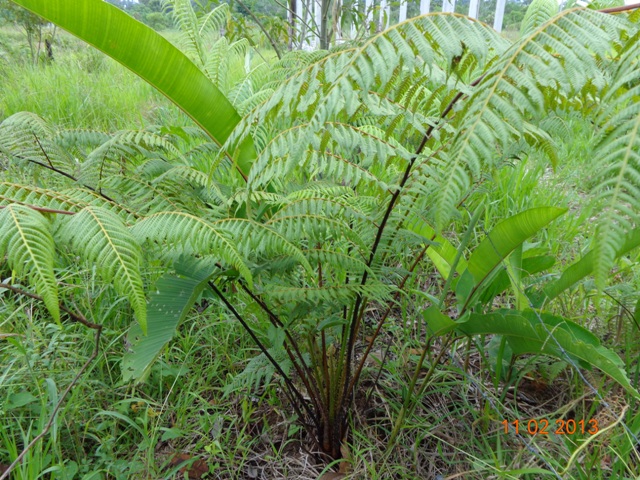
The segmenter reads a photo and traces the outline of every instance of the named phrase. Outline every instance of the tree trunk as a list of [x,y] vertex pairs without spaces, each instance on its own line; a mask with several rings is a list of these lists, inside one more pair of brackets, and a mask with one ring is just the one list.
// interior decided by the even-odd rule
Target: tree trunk
[[320,37],[320,48],[325,50],[329,48],[329,14],[332,0],[321,0],[321,14]]

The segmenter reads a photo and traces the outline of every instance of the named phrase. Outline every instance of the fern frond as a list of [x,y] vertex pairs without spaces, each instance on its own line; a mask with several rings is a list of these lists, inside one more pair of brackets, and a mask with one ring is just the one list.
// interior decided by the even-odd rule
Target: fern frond
[[198,21],[198,33],[201,37],[212,33],[219,34],[222,28],[226,27],[230,16],[230,11],[229,4],[221,3],[221,4],[202,17]]
[[63,222],[59,231],[60,239],[72,245],[75,250],[81,252],[81,257],[97,267],[98,272],[106,282],[112,282],[117,292],[128,297],[142,330],[146,333],[146,301],[140,269],[142,253],[138,243],[119,217],[108,210],[90,206]]
[[311,265],[301,250],[277,232],[267,226],[251,220],[245,219],[223,219],[211,223],[212,225],[221,227],[237,244],[242,253],[247,257],[261,255],[285,255],[293,257],[308,271],[312,270]]
[[84,207],[89,206],[97,207],[105,210],[109,210],[120,217],[127,223],[131,222],[140,216],[136,212],[124,206],[106,198],[98,192],[91,190],[79,188],[61,189],[60,192],[61,194],[67,197],[72,201]]
[[237,248],[236,243],[228,234],[207,220],[188,213],[178,212],[162,212],[150,216],[140,221],[132,227],[132,233],[142,242],[149,241],[167,244],[170,248],[178,245],[184,250],[199,254],[206,254],[211,253],[216,255],[230,266],[236,269],[248,283],[252,285],[252,274]]
[[374,238],[368,238],[367,232],[354,232],[347,223],[341,220],[326,217],[323,215],[303,214],[299,215],[284,215],[279,213],[266,223],[283,236],[291,241],[295,239],[306,239],[310,242],[323,244],[328,242],[346,240],[356,247],[357,251],[360,251],[363,259],[369,249],[370,244],[368,241]]
[[364,286],[355,283],[349,284],[341,283],[337,283],[333,285],[327,285],[320,287],[302,287],[282,286],[275,284],[270,287],[270,296],[283,302],[290,302],[314,304],[330,303],[335,307],[349,304],[358,295],[364,297],[369,297],[379,299],[382,301],[389,299],[393,291],[393,287],[384,285],[378,283],[374,283]]
[[7,182],[0,182],[0,205],[20,204],[27,206],[33,206],[52,209],[72,212],[76,212],[82,209],[87,204],[78,201],[56,190],[50,189],[46,189]]
[[640,221],[639,209],[640,203],[640,101],[640,71],[637,66],[640,61],[640,31],[628,40],[622,54],[610,86],[601,101],[602,109],[596,122],[602,126],[593,157],[597,163],[597,173],[595,191],[602,205],[603,211],[597,223],[595,238],[595,274],[598,285],[603,287],[626,233],[637,226]]
[[81,166],[81,170],[78,180],[85,185],[100,186],[103,179],[130,171],[144,159],[165,157],[165,152],[177,158],[183,158],[181,152],[163,136],[147,130],[119,131],[88,154]]
[[453,125],[456,133],[446,154],[442,156],[447,172],[440,187],[435,209],[438,226],[442,226],[452,213],[462,191],[470,184],[473,178],[478,178],[483,165],[491,164],[496,157],[496,147],[504,148],[520,137],[529,118],[539,118],[549,108],[555,105],[557,99],[573,96],[594,78],[603,77],[598,58],[603,58],[608,54],[612,40],[620,35],[625,25],[623,21],[608,15],[586,10],[573,10],[562,13],[514,45],[483,77],[460,111],[456,113]]
[[56,169],[66,173],[73,173],[76,164],[72,157],[63,149],[58,146],[53,140],[56,134],[55,130],[42,118],[30,112],[19,112],[5,119],[0,125],[0,153],[15,161],[39,165],[45,168]]
[[9,265],[19,275],[26,275],[38,294],[42,297],[47,308],[57,322],[60,318],[60,311],[58,301],[57,284],[53,270],[55,251],[55,247],[50,223],[44,216],[32,209],[21,205],[10,205],[5,208],[0,209],[0,261],[6,254]]
[[180,37],[179,46],[184,53],[201,66],[205,63],[203,61],[204,55],[204,48],[202,44],[202,38],[199,32],[198,20],[191,4],[190,0],[162,0],[163,9],[170,11],[175,25],[181,33]]
[[548,21],[555,15],[558,13],[558,2],[554,0],[533,0],[527,9],[527,10],[521,24],[520,32],[522,36],[528,35]]
[[103,183],[103,187],[117,192],[121,203],[142,216],[167,210],[188,211],[199,210],[194,205],[195,197],[189,195],[188,189],[185,185],[171,184],[165,184],[160,187],[132,175],[115,175],[107,178]]

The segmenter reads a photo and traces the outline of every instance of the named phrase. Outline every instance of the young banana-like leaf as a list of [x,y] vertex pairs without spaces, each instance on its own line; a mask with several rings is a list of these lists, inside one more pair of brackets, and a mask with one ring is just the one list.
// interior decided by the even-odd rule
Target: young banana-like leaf
[[591,369],[593,367],[597,368],[617,382],[636,398],[640,398],[640,394],[631,384],[624,369],[624,364],[617,354],[601,345],[600,340],[588,330],[565,318],[529,310],[521,311],[504,309],[488,314],[479,314],[473,313],[466,315],[459,321],[455,321],[443,314],[434,306],[424,311],[424,317],[430,332],[437,336],[453,331],[469,336],[495,334],[505,336],[514,355],[532,354],[547,355],[563,360],[571,359],[575,366]]
[[[531,296],[533,305],[537,307],[541,307],[548,302],[556,298],[564,291],[576,284],[594,271],[595,260],[595,255],[594,250],[590,250],[585,256],[565,270],[559,279],[549,283],[537,294]],[[621,246],[615,253],[615,258],[618,258],[632,250],[640,246],[640,229],[635,229],[628,233],[624,238]]]
[[498,224],[476,248],[469,259],[468,266],[459,279],[456,291],[459,303],[464,311],[470,304],[471,297],[478,292],[482,291],[482,286],[496,269],[509,255],[515,249],[558,217],[566,212],[566,209],[554,207],[540,207],[527,210],[506,219]]
[[[164,94],[207,132],[215,142],[221,145],[225,142],[241,118],[226,97],[189,58],[162,36],[149,27],[139,22],[118,8],[102,0],[11,0],[16,3],[66,30],[119,62]],[[240,171],[246,178],[255,155],[255,148],[249,136],[234,152],[230,152]]]

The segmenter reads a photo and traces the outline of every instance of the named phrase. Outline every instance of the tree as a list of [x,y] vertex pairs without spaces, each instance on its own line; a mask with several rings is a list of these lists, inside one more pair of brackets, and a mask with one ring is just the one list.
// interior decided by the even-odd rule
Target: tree
[[43,42],[43,29],[48,23],[41,17],[32,13],[8,0],[0,0],[0,11],[5,20],[21,27],[24,31],[26,35],[32,64],[37,64],[39,60]]

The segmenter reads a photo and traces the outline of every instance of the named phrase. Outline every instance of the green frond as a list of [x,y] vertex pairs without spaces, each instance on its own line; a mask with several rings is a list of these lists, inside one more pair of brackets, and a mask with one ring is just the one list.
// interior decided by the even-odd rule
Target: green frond
[[221,4],[202,17],[198,21],[198,32],[201,37],[211,33],[219,34],[220,30],[226,27],[230,16],[230,8],[228,3],[221,3]]
[[202,41],[202,37],[199,32],[199,22],[191,4],[190,0],[161,0],[165,10],[170,10],[175,25],[181,33],[179,45],[183,53],[195,61],[201,66],[204,64],[204,47]]
[[150,241],[158,243],[163,243],[170,248],[178,246],[188,252],[199,254],[215,254],[228,265],[236,269],[248,283],[252,284],[252,274],[237,248],[237,241],[227,232],[204,219],[188,213],[178,212],[162,212],[150,216],[136,223],[132,228],[132,234],[142,242]]
[[134,167],[141,163],[143,159],[173,157],[183,159],[182,153],[169,141],[163,136],[147,130],[118,131],[106,141],[90,152],[82,163],[78,180],[86,185],[100,186],[103,179],[129,171]]
[[0,261],[6,256],[9,266],[15,271],[18,276],[26,275],[38,294],[42,297],[48,310],[57,322],[60,318],[60,311],[58,301],[57,285],[53,269],[55,252],[55,247],[50,222],[41,214],[30,208],[20,205],[10,205],[0,210]]
[[97,207],[88,206],[77,214],[63,221],[58,233],[61,241],[71,244],[74,250],[80,252],[80,257],[89,263],[96,266],[98,272],[106,282],[112,282],[117,292],[128,297],[142,330],[146,332],[146,301],[140,269],[142,254],[140,247],[133,236],[118,216],[110,211]]
[[247,98],[234,105],[238,109],[239,114],[244,115],[251,111],[268,100],[274,91],[270,89],[263,89],[251,95]]
[[613,16],[587,10],[573,10],[562,13],[518,42],[495,63],[482,79],[456,115],[452,125],[455,132],[446,155],[442,155],[443,163],[450,173],[445,174],[436,203],[436,216],[438,225],[443,225],[449,218],[466,185],[478,178],[483,167],[494,162],[496,148],[506,148],[521,136],[530,118],[542,118],[548,108],[553,108],[560,99],[572,97],[595,78],[603,78],[603,73],[598,59],[606,57],[613,40],[619,37],[625,28],[625,22]]
[[627,232],[636,227],[640,221],[639,209],[640,203],[640,101],[640,72],[638,65],[640,58],[640,31],[635,36],[629,39],[609,88],[601,101],[602,109],[596,122],[602,125],[593,156],[597,163],[597,173],[595,190],[603,210],[598,220],[595,238],[595,260],[594,269],[597,282],[602,288]]
[[132,175],[113,175],[104,180],[102,184],[104,188],[117,192],[120,202],[141,216],[168,210],[185,211],[196,211],[204,205],[196,206],[197,202],[195,195],[188,186],[177,182],[154,184]]
[[[491,29],[479,23],[471,22],[465,17],[454,15],[426,15],[400,24],[374,37],[360,48],[346,50],[322,57],[319,61],[285,79],[268,101],[258,107],[241,122],[229,140],[229,144],[233,145],[251,132],[251,126],[256,124],[264,128],[272,125],[277,130],[277,120],[285,118],[295,121],[302,116],[312,128],[307,134],[321,131],[326,122],[351,117],[362,108],[366,110],[373,108],[378,116],[397,116],[399,106],[374,100],[381,95],[396,100],[396,90],[400,89],[407,75],[429,75],[435,83],[437,78],[447,80],[445,72],[457,58],[467,52],[475,57],[478,70],[486,65],[507,48],[508,42]],[[281,63],[285,65],[290,61],[286,56]]]
[[71,152],[75,152],[77,157],[85,157],[87,153],[93,150],[110,139],[110,134],[104,131],[83,129],[67,129],[58,131],[54,139],[55,143],[67,151]]
[[19,112],[5,119],[0,125],[0,155],[4,155],[13,161],[22,163],[26,166],[37,164],[45,168],[57,169],[67,173],[73,172],[76,165],[72,157],[55,143],[54,139],[56,132],[44,119],[30,112]]
[[388,185],[372,173],[368,168],[373,162],[379,164],[382,174],[389,161],[400,158],[408,159],[411,155],[402,145],[393,145],[356,127],[338,123],[324,123],[321,136],[314,125],[304,124],[287,130],[275,137],[260,154],[253,165],[248,181],[249,188],[260,188],[275,178],[283,180],[293,171],[303,171],[308,179],[327,177],[348,184],[370,183],[383,190],[387,189]]
[[287,302],[306,303],[314,305],[330,302],[334,308],[343,305],[349,304],[357,295],[374,298],[382,300],[389,299],[393,291],[393,287],[375,283],[369,284],[364,287],[355,283],[349,284],[341,283],[337,283],[332,285],[326,285],[322,287],[302,287],[282,286],[275,284],[270,287],[270,296],[282,302]]
[[354,246],[360,252],[363,259],[369,249],[370,241],[374,239],[372,232],[356,232],[343,220],[326,217],[323,215],[303,214],[295,215],[284,215],[280,212],[266,223],[283,236],[291,241],[304,238],[310,242],[323,244],[329,242],[341,241],[345,240]]
[[558,2],[555,0],[533,0],[527,9],[526,13],[522,21],[520,31],[521,35],[524,36],[528,35],[548,21],[555,15],[558,13]]
[[96,191],[80,188],[60,189],[60,193],[79,205],[82,205],[82,207],[91,206],[100,208],[104,210],[108,210],[117,215],[126,223],[129,223],[139,217],[139,214],[123,205],[107,198]]
[[[370,281],[376,282],[376,273],[362,260],[354,257],[348,253],[327,249],[317,248],[315,249],[309,249],[304,252],[307,257],[310,264],[315,265],[322,265],[323,277],[326,283],[327,278],[331,280],[343,280],[344,272],[359,278],[366,271],[369,275]],[[338,278],[332,279],[332,275]]]
[[214,226],[223,228],[226,233],[237,243],[238,248],[245,257],[253,257],[263,255],[285,255],[290,256],[297,260],[307,271],[311,271],[312,267],[302,251],[283,236],[274,230],[263,224],[251,220],[235,218],[236,219],[223,219],[212,222]]
[[87,204],[76,200],[54,189],[47,189],[7,182],[0,182],[0,205],[4,206],[14,204],[19,204],[27,206],[33,206],[64,211],[76,212],[82,209]]

